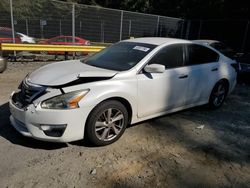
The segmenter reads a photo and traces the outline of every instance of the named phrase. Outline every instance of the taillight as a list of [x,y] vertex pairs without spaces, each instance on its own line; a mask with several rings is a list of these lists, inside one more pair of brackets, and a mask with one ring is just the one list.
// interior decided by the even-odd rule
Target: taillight
[[85,45],[90,45],[90,41],[85,41]]

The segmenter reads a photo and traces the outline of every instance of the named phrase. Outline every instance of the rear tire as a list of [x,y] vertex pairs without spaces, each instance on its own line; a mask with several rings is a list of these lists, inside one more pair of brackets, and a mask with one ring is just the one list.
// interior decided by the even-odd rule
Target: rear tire
[[127,126],[128,122],[128,114],[127,110],[123,104],[118,101],[114,100],[108,100],[110,101],[105,101],[96,106],[90,114],[87,121],[85,131],[85,135],[88,140],[89,141],[93,144],[97,146],[102,146],[110,144],[116,141],[121,137],[125,130]]
[[212,91],[210,95],[209,103],[209,107],[213,109],[216,109],[222,106],[227,95],[228,90],[228,86],[226,82],[223,80],[219,80],[221,81],[217,82]]

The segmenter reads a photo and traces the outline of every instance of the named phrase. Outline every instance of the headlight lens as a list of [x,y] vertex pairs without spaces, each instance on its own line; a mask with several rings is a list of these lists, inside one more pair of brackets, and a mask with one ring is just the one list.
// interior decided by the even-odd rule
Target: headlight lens
[[79,90],[81,91],[77,91],[68,93],[54,97],[42,102],[41,107],[47,109],[74,109],[79,107],[78,102],[90,91],[88,90]]

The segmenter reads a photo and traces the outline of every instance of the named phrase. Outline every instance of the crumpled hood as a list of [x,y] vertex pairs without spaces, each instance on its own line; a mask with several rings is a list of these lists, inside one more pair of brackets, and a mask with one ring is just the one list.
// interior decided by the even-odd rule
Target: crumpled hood
[[105,78],[112,77],[118,72],[116,71],[115,71],[94,67],[83,63],[79,60],[72,60],[68,61],[64,61],[50,64],[42,67],[36,70],[30,74],[27,78],[28,82],[39,85],[50,86],[57,86],[66,84],[76,80],[80,78],[88,77],[89,78],[97,78],[101,77]]

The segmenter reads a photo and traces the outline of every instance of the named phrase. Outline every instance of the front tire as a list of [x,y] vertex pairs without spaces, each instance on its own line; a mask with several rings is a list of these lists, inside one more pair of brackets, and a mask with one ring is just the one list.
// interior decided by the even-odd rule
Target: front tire
[[110,144],[114,142],[120,138],[124,132],[127,126],[128,122],[128,114],[127,110],[123,104],[118,101],[112,100],[108,100],[110,101],[105,101],[101,103],[96,107],[93,110],[90,114],[88,118],[85,131],[87,139],[93,144],[98,146],[102,146]]
[[224,80],[220,80],[222,81],[217,82],[212,91],[210,97],[209,101],[209,105],[212,109],[216,109],[222,106],[227,95],[228,90],[228,86]]

